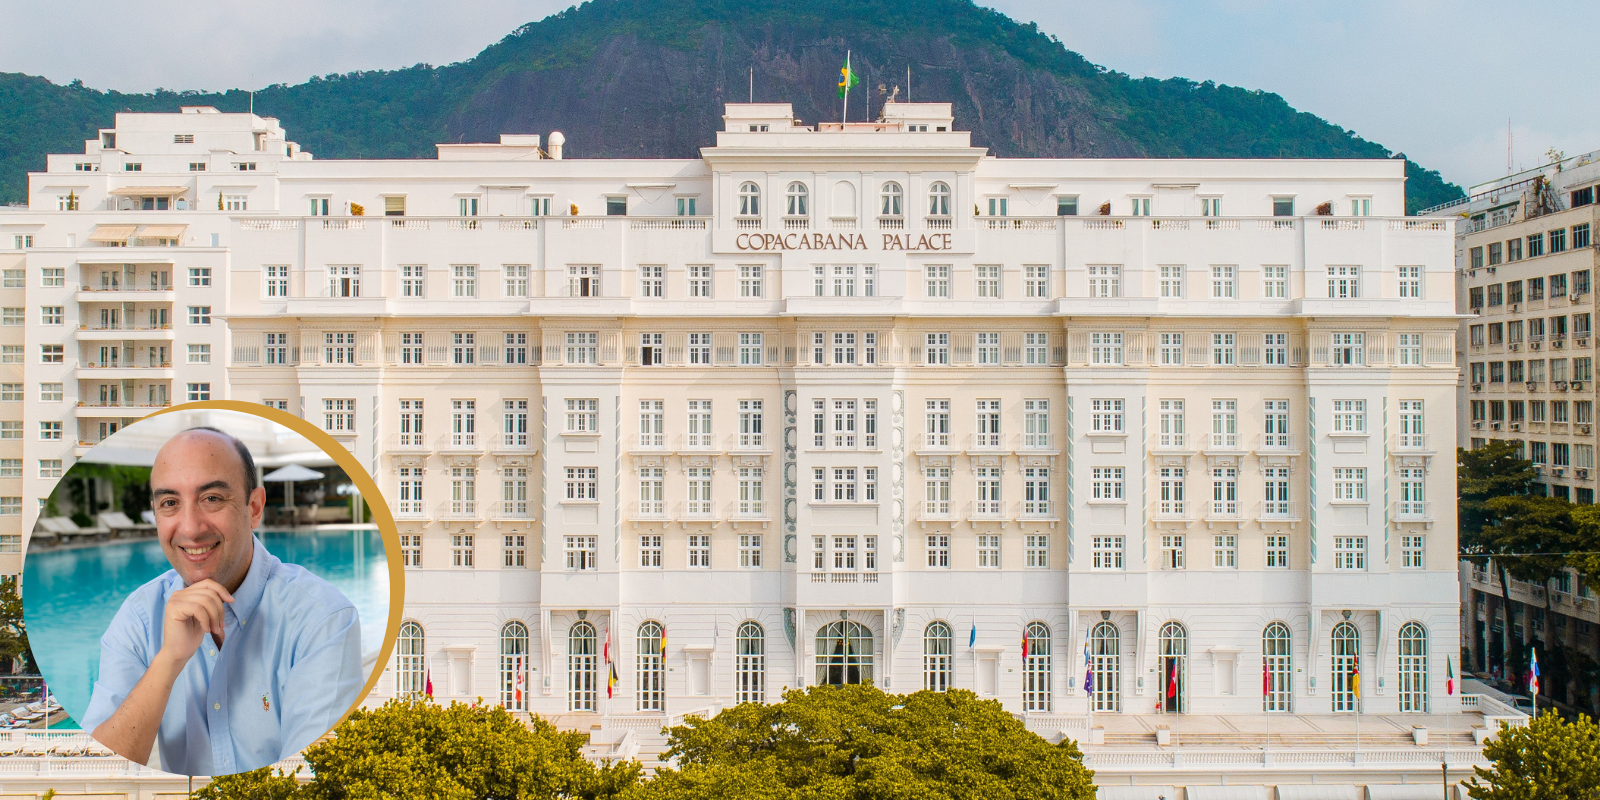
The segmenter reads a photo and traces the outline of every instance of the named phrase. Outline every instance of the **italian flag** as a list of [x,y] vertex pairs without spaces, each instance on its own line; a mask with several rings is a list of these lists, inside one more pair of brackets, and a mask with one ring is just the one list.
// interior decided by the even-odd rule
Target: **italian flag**
[[1454,695],[1455,683],[1452,663],[1450,657],[1447,655],[1447,676],[1446,685],[1447,695]]

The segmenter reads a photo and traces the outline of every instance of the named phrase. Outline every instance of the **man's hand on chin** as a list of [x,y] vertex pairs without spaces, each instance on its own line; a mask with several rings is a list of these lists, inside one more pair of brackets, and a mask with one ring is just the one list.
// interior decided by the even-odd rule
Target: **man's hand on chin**
[[196,652],[207,633],[212,634],[220,647],[224,634],[224,603],[233,603],[234,597],[216,580],[206,579],[174,593],[168,598],[164,617],[162,647],[158,657],[174,661],[181,667]]

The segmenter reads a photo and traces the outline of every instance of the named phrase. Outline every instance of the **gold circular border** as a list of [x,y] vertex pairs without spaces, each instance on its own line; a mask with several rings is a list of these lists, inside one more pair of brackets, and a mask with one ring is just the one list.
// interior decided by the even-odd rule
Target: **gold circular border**
[[383,643],[373,670],[359,696],[330,729],[336,729],[364,702],[375,687],[392,655],[404,612],[404,578],[397,527],[388,504],[379,490],[375,481],[353,453],[328,434],[300,417],[261,404],[234,400],[191,401],[154,412],[140,419],[146,419],[169,413],[201,409],[216,409],[233,411],[260,417],[287,427],[304,436],[335,461],[355,484],[366,501],[384,543],[390,582],[390,596],[388,620]]

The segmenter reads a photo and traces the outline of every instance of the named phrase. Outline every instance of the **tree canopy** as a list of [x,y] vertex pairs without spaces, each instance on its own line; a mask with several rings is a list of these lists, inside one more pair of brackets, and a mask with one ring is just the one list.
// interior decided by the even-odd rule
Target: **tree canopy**
[[695,719],[670,729],[667,757],[675,759],[676,768],[665,768],[626,796],[631,800],[762,800],[859,799],[897,797],[937,800],[979,797],[995,800],[1042,798],[1046,800],[1090,800],[1094,795],[1091,772],[1081,764],[1081,753],[1070,739],[1054,746],[1032,733],[996,701],[982,700],[967,690],[892,695],[870,686],[818,687],[788,691],[777,704],[743,704],[708,719]]
[[1468,785],[1467,793],[1474,800],[1574,800],[1578,798],[1594,798],[1600,783],[1600,729],[1590,717],[1581,714],[1570,724],[1557,714],[1545,711],[1525,727],[1502,726],[1498,734],[1486,744],[1483,754],[1494,763],[1489,767],[1473,767],[1477,777]]

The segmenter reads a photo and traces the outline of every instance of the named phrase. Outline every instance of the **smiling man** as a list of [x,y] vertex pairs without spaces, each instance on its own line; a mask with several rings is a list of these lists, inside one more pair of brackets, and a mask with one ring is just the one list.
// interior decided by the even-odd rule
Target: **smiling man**
[[160,544],[173,569],[134,591],[124,602],[102,639],[100,670],[82,726],[98,741],[127,759],[148,765],[156,746],[163,771],[191,775],[223,775],[260,768],[298,752],[330,729],[357,699],[362,686],[359,614],[339,590],[299,566],[284,564],[265,549],[252,533],[261,520],[266,497],[249,451],[238,439],[210,427],[181,432],[158,451],[151,474],[152,499]]

